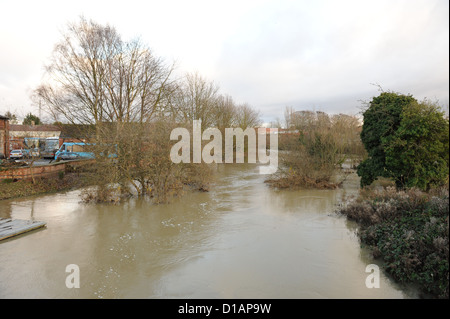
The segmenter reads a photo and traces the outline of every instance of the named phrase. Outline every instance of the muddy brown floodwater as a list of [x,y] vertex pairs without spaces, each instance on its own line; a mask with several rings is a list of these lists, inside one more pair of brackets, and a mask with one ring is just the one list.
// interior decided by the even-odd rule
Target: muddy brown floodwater
[[[267,176],[259,174],[258,166],[245,164],[218,166],[216,184],[209,193],[191,193],[166,205],[154,205],[144,200],[135,200],[119,205],[99,205],[80,203],[79,190],[0,202],[0,218],[31,219],[48,222],[46,228],[0,242],[0,298],[326,298],[416,298],[415,294],[395,284],[381,272],[379,288],[367,288],[365,282],[370,273],[366,273],[366,266],[375,263],[368,252],[361,248],[355,233],[356,225],[333,213],[336,206],[344,197],[358,192],[358,176],[351,175],[341,190],[272,190],[263,181]],[[66,266],[76,264],[80,271],[80,288],[66,288]]]

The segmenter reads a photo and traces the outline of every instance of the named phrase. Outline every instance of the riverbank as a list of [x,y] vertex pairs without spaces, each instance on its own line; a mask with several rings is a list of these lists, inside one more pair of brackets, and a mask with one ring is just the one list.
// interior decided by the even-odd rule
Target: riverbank
[[417,285],[425,296],[431,296],[435,298],[449,298],[449,196],[448,187],[434,190],[426,193],[415,189],[404,191],[396,191],[392,186],[382,190],[374,191],[363,190],[358,198],[346,203],[339,208],[338,212],[357,222],[360,227],[358,233],[361,243],[366,246],[372,251],[373,257],[381,260],[387,273],[400,283]]
[[34,184],[31,179],[18,180],[16,179],[5,179],[0,182],[0,200],[3,200],[35,195],[51,193],[68,190],[85,186],[86,183],[79,173],[61,172],[58,176],[52,177],[46,177],[36,178]]

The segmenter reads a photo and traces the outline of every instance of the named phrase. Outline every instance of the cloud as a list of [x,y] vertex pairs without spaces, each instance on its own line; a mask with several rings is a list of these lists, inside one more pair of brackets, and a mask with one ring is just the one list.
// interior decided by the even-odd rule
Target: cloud
[[326,111],[345,112],[356,112],[361,93],[377,92],[370,83],[378,83],[388,90],[402,89],[403,93],[426,94],[422,88],[435,86],[434,92],[448,101],[448,91],[442,89],[448,82],[448,28],[444,28],[448,22],[448,14],[442,7],[448,6],[439,1],[426,5],[423,1],[377,2],[369,3],[365,1],[326,1],[317,6],[305,6],[304,2],[287,5],[279,8],[273,6],[263,7],[243,21],[234,36],[227,39],[218,62],[217,73],[223,86],[242,99],[269,111],[270,105],[291,105],[295,107],[319,106]]
[[196,71],[219,84],[222,92],[231,95],[237,102],[247,102],[260,110],[266,118],[282,117],[285,105],[301,108],[315,107],[324,111],[358,113],[359,99],[369,99],[379,92],[371,83],[379,83],[384,89],[414,94],[419,99],[429,97],[448,104],[449,67],[448,62],[449,54],[448,1],[436,0],[398,0],[394,1],[324,0],[318,1],[260,0],[215,2],[198,0],[182,1],[143,2],[128,0],[126,7],[119,1],[93,1],[82,0],[63,5],[56,1],[44,0],[39,2],[29,1],[25,12],[19,2],[7,2],[0,15],[0,40],[2,47],[0,54],[0,102],[5,101],[12,106],[30,104],[26,91],[38,84],[43,73],[43,66],[50,54],[53,46],[61,37],[59,32],[67,22],[74,21],[82,14],[89,19],[113,25],[126,38],[138,36],[153,49],[155,53],[169,61],[178,60],[179,72]]

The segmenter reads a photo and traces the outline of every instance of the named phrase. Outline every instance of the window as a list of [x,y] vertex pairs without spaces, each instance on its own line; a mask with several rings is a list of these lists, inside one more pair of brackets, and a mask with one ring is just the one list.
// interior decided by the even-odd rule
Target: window
[[82,145],[73,145],[72,148],[72,152],[84,152],[84,146]]

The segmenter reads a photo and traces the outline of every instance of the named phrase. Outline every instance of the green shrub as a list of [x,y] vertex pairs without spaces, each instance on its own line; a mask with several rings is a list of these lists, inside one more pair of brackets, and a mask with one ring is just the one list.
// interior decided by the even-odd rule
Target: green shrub
[[368,158],[361,163],[358,168],[358,174],[361,178],[361,186],[369,185],[380,176],[392,178],[398,188],[415,187],[425,190],[448,183],[449,165],[449,122],[444,113],[439,106],[428,101],[418,102],[414,97],[388,92],[384,92],[372,100],[369,107],[364,113],[364,123],[361,134],[361,139],[368,153]]
[[449,202],[448,189],[441,189],[437,191],[426,193],[413,188],[407,191],[395,191],[394,187],[388,189],[364,194],[359,198],[347,204],[340,209],[340,213],[346,215],[348,219],[356,220],[360,225],[359,235],[361,242],[372,249],[374,257],[382,257],[385,270],[398,281],[404,283],[416,283],[424,293],[433,295],[439,298],[449,298]]

